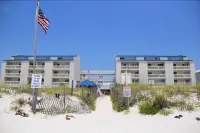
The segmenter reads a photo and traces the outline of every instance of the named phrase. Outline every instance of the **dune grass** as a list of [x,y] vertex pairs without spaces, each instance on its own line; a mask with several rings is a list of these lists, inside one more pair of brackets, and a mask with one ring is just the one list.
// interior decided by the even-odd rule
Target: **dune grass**
[[[147,110],[147,114],[151,114],[158,113],[161,109],[161,113],[164,113],[163,109],[168,108],[172,108],[170,107],[176,108],[180,110],[192,111],[194,110],[194,106],[186,103],[184,100],[192,93],[197,93],[197,94],[200,99],[200,85],[194,86],[174,86],[155,86],[149,85],[135,84],[131,84],[131,95],[129,103],[129,106],[127,103],[127,98],[123,98],[123,87],[120,85],[116,85],[114,90],[113,91],[110,96],[112,101],[113,107],[114,110],[118,112],[125,111],[123,110],[129,109],[126,107],[132,106],[139,103],[139,108],[145,110],[143,111]],[[170,98],[178,96],[179,95],[185,98],[185,99],[181,101],[169,101]],[[150,108],[149,113],[147,108]]]

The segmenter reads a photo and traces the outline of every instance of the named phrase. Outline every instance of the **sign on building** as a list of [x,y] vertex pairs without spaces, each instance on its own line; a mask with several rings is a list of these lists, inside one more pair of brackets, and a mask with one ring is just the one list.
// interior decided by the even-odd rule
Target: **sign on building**
[[125,86],[124,85],[123,90],[124,97],[131,97],[131,87],[129,86]]
[[121,73],[121,84],[127,84],[125,83],[130,84],[132,83],[131,78],[131,73],[127,73],[127,77],[126,74],[126,73]]
[[42,74],[32,74],[31,87],[32,88],[41,88],[42,78]]

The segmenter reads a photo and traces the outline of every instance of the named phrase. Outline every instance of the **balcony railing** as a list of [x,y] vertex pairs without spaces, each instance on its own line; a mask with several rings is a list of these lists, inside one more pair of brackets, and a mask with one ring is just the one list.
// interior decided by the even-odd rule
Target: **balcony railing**
[[174,66],[174,69],[190,69],[190,66]]
[[148,77],[165,77],[165,74],[148,74]]
[[139,74],[133,74],[130,76],[134,78],[135,77],[139,77]]
[[[36,69],[39,68],[44,68],[44,65],[36,65],[35,69],[36,67]],[[35,66],[33,65],[29,65],[29,68],[33,68]]]
[[139,69],[139,66],[121,66],[121,69]]
[[64,69],[69,68],[69,65],[54,65],[53,68]]
[[5,81],[6,84],[19,84],[21,82],[19,81]]
[[21,65],[6,65],[6,68],[13,69],[20,69],[21,67]]
[[64,84],[68,84],[70,82],[52,82],[52,85],[59,85]]
[[[32,74],[34,73],[29,73],[28,76],[31,77],[32,77]],[[42,74],[42,77],[44,77],[44,73],[35,73],[38,74]]]
[[98,77],[100,78],[96,77],[81,77],[81,80],[86,80],[87,79],[93,81],[114,81],[114,78],[112,77],[113,78],[109,77],[102,77],[104,78]]
[[153,84],[158,85],[165,85],[167,83],[163,82],[156,82]]
[[69,74],[63,73],[54,73],[53,76],[56,77],[69,77]]
[[174,77],[178,77],[176,78],[181,77],[179,78],[184,77],[191,77],[191,74],[174,74]]
[[165,66],[148,66],[148,69],[165,69]]
[[19,77],[20,75],[20,73],[6,73],[5,75],[9,77]]
[[191,82],[176,82],[173,84],[178,85],[191,85]]

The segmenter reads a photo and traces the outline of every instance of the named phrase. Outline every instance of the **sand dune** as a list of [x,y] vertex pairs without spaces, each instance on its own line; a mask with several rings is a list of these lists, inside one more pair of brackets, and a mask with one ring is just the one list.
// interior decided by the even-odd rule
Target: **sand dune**
[[[200,121],[196,121],[194,117],[200,116],[200,111],[192,112],[193,113],[185,112],[176,112],[175,114],[167,116],[162,116],[158,115],[152,116],[146,116],[139,114],[136,107],[131,108],[131,113],[125,116],[124,113],[117,113],[113,111],[109,96],[104,96],[97,99],[97,106],[96,110],[90,114],[84,115],[75,115],[76,118],[69,121],[65,120],[65,115],[60,115],[46,118],[44,115],[40,114],[32,115],[28,118],[24,118],[20,116],[15,116],[13,112],[6,113],[4,110],[5,108],[9,108],[12,97],[0,98],[0,133],[68,133],[81,133],[85,132],[90,133],[151,133],[200,133]],[[184,115],[182,119],[175,119],[173,115],[180,114]]]

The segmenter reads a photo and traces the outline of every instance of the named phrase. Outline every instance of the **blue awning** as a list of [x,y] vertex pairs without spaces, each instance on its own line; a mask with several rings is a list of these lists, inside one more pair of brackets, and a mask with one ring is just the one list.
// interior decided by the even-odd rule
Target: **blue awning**
[[96,87],[98,85],[93,82],[88,80],[85,80],[81,82],[77,85],[82,86],[91,86]]

